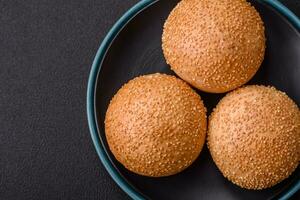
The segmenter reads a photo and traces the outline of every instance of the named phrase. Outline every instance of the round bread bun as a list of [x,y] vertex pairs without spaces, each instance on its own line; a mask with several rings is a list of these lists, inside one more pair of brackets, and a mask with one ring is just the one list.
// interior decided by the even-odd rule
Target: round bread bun
[[284,93],[275,89],[274,87],[258,86],[248,86],[236,90],[226,95],[219,103],[210,116],[208,128],[208,146],[213,159],[217,166],[226,178],[243,188],[252,189],[264,189],[275,185],[288,177],[297,168],[300,157],[300,111],[296,104]]
[[206,130],[207,123],[206,116],[206,109],[200,97],[189,85],[173,76],[161,74],[153,74],[137,77],[130,81],[121,88],[113,98],[110,103],[106,114],[105,123],[105,129],[106,137],[109,147],[115,158],[129,170],[141,175],[155,177],[169,176],[180,172],[193,163],[200,153],[205,142]]
[[263,22],[258,12],[245,0],[181,0],[172,11],[165,22],[162,37],[162,47],[165,58],[173,71],[181,78],[200,90],[213,93],[223,93],[239,87],[247,82],[252,78],[259,68],[263,60],[265,51],[265,39]]

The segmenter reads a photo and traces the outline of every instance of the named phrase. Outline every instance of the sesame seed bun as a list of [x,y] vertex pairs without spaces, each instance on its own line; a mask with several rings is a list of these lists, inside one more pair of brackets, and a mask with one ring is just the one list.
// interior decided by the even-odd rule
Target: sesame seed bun
[[183,81],[173,76],[160,74],[154,74],[137,77],[130,81],[121,88],[113,98],[110,103],[106,114],[105,123],[105,129],[106,137],[109,147],[115,158],[129,170],[138,174],[147,176],[156,177],[167,176],[175,174],[187,168],[199,155],[205,141],[207,121],[206,120],[206,110],[199,95],[195,92]]
[[173,71],[180,77],[195,87],[203,91],[214,93],[222,93],[237,88],[250,80],[258,70],[263,60],[265,51],[265,39],[263,22],[258,12],[245,0],[181,0],[172,11],[165,22],[162,37],[162,47],[165,58]]
[[300,111],[296,104],[284,93],[277,90],[273,87],[259,86],[248,86],[236,90],[226,95],[219,103],[213,112],[210,117],[208,129],[208,146],[213,159],[217,166],[226,178],[243,188],[252,189],[264,189],[275,185],[288,177],[297,168],[300,158]]

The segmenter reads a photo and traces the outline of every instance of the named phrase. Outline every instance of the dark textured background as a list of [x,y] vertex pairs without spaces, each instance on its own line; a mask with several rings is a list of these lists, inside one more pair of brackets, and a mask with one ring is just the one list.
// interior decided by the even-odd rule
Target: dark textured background
[[[94,56],[101,41],[114,22],[129,8],[137,2],[137,0],[7,0],[0,0],[0,200],[71,199],[129,199],[117,186],[109,176],[100,162],[95,151],[90,138],[86,117],[86,104],[85,100],[88,75]],[[300,17],[300,0],[280,0],[286,5]],[[299,193],[292,199],[300,199]]]

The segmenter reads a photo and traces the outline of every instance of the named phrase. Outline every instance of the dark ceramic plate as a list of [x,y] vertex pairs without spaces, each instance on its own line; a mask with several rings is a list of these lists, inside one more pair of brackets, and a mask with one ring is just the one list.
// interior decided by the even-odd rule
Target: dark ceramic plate
[[[166,63],[161,50],[161,38],[163,24],[170,11],[179,0],[143,0],[127,12],[115,25],[108,34],[99,49],[93,64],[88,85],[87,104],[88,117],[91,134],[96,149],[102,162],[114,180],[128,195],[135,199],[170,199],[174,200],[213,199],[267,199],[278,198],[287,199],[300,188],[300,172],[299,168],[288,179],[272,188],[260,191],[241,189],[225,179],[214,164],[206,146],[192,166],[177,175],[163,178],[150,178],[137,175],[128,171],[114,159],[107,145],[104,130],[104,117],[110,100],[120,87],[131,79],[139,75],[160,72],[173,74]],[[252,2],[262,16],[266,28],[267,46],[265,59],[259,71],[249,84],[261,84],[272,85],[285,92],[300,106],[300,23],[298,18],[276,0],[254,1]],[[223,95],[210,94],[199,92],[210,112]]]

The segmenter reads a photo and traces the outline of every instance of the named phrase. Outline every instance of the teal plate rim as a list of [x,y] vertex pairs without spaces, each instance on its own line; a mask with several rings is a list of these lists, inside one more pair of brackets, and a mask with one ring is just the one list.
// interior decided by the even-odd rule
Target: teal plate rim
[[[88,81],[87,94],[87,115],[89,128],[91,137],[95,147],[97,153],[102,163],[110,175],[123,191],[129,195],[133,199],[138,200],[142,200],[147,199],[124,179],[120,173],[115,169],[102,145],[97,129],[95,109],[95,87],[97,79],[98,73],[100,70],[107,51],[113,41],[117,36],[120,31],[125,27],[128,22],[145,9],[160,0],[142,0],[128,10],[114,25],[107,34],[101,44],[97,52],[92,65]],[[266,3],[272,7],[288,19],[291,24],[300,32],[300,20],[297,16],[281,3],[277,0],[259,0]],[[287,191],[283,193],[279,199],[282,200],[288,199],[295,193],[300,189],[300,179],[287,190]]]

